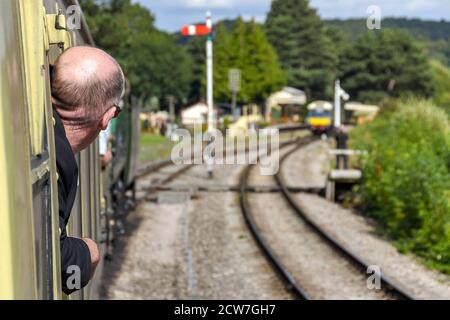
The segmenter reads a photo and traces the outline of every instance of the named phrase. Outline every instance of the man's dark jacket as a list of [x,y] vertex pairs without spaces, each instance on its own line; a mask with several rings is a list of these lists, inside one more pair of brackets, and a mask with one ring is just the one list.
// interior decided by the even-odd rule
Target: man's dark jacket
[[78,266],[81,273],[81,287],[86,286],[90,280],[91,270],[91,261],[89,248],[83,240],[77,238],[67,237],[66,228],[72,209],[77,192],[78,178],[78,167],[72,150],[66,135],[65,129],[58,113],[54,110],[53,115],[55,122],[55,136],[56,158],[58,178],[59,225],[60,231],[61,264],[62,282],[63,290],[67,295],[77,290],[67,288],[67,280],[71,277],[69,284],[74,284],[73,277],[76,272],[73,267],[68,271],[69,266]]
[[340,131],[337,132],[336,137],[337,149],[347,149],[348,134],[344,132]]

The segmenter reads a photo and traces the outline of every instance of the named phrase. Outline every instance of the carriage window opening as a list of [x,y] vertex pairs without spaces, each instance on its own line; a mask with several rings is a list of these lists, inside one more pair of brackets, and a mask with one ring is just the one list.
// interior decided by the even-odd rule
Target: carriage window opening
[[36,256],[37,276],[37,287],[40,298],[47,299],[53,299],[53,269],[52,250],[53,246],[52,233],[52,215],[50,173],[50,159],[48,137],[47,130],[47,126],[44,122],[42,145],[42,150],[40,154],[32,156],[31,162],[32,174],[32,201],[33,209]]
[[328,111],[324,110],[314,110],[310,111],[309,115],[312,117],[328,117],[332,114]]
[[44,299],[53,299],[53,274],[52,255],[51,255],[53,243],[52,242],[52,229],[51,206],[50,176],[48,172],[44,177],[33,184],[33,198],[34,220],[34,226],[36,250],[37,282],[37,288],[40,296]]

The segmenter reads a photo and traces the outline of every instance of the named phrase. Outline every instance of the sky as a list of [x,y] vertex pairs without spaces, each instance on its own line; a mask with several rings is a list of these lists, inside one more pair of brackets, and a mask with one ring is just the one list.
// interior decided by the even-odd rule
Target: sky
[[[186,24],[198,22],[203,20],[208,9],[212,11],[214,20],[220,20],[226,18],[234,18],[240,15],[245,19],[253,18],[258,21],[263,22],[270,7],[271,0],[133,0],[139,2],[150,9],[156,17],[156,24],[158,28],[169,31],[176,31]],[[404,17],[437,20],[445,19],[450,21],[450,0],[310,0],[311,6],[317,9],[318,13],[324,18],[337,18],[368,17],[367,8],[372,5],[376,5],[380,7],[382,17]]]

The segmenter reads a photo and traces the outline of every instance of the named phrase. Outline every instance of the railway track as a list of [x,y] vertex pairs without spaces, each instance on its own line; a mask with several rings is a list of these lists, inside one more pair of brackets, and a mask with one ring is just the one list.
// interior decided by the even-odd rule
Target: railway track
[[[196,165],[193,164],[188,164],[182,166],[178,169],[171,173],[170,173],[165,177],[159,180],[155,183],[153,183],[149,186],[139,190],[145,192],[145,195],[138,200],[138,204],[139,203],[147,199],[148,196],[153,193],[160,190],[163,186],[171,182],[181,175],[185,173]],[[146,176],[158,172],[162,169],[172,165],[171,161],[170,163],[164,165],[153,169],[148,171],[146,174],[141,176],[140,179],[142,179]]]
[[[144,165],[139,168],[136,174],[136,179],[141,179],[149,175],[157,172],[174,164],[170,158],[165,160],[157,161],[148,163]],[[185,165],[178,170],[163,179],[156,184],[151,186],[144,190],[150,193],[156,191],[165,185],[174,180],[179,176],[195,166],[194,156],[195,152],[191,157],[191,164]],[[304,131],[310,128],[308,125],[301,124],[299,125],[288,125],[282,126],[278,128],[281,133],[291,133],[299,131]],[[291,140],[282,144],[286,145],[295,142],[292,138]],[[243,152],[248,153],[249,151],[248,146]],[[235,150],[235,157],[239,151]]]
[[[297,280],[303,278],[297,274],[300,272],[297,270],[292,271],[274,248],[274,244],[270,242],[263,231],[258,224],[250,202],[248,198],[248,183],[251,174],[252,166],[250,165],[245,168],[240,177],[240,203],[245,220],[252,234],[266,257],[275,270],[285,282],[287,289],[291,291],[296,298],[303,299],[313,299],[315,294],[311,294],[309,289]],[[314,141],[314,138],[306,137],[299,142],[296,146],[284,154],[280,160],[280,170],[275,178],[281,194],[289,209],[293,211],[296,215],[313,233],[317,234],[316,238],[320,238],[330,248],[337,253],[338,258],[347,260],[353,267],[366,277],[366,271],[370,264],[359,256],[344,246],[332,236],[311,220],[308,216],[299,206],[292,195],[283,178],[282,173],[283,164],[289,156],[301,148]],[[383,286],[383,292],[386,292],[387,297],[395,299],[414,299],[414,296],[393,280],[382,274],[381,279]]]
[[[295,278],[285,266],[274,250],[271,247],[267,240],[265,239],[254,218],[247,195],[248,183],[251,170],[254,165],[248,165],[243,171],[240,177],[239,185],[240,201],[240,205],[246,222],[257,243],[272,266],[275,270],[286,283],[286,288],[297,298],[303,300],[309,300],[310,296],[295,279]],[[305,145],[313,141],[310,136],[299,142],[286,143],[279,148],[283,149],[297,143],[301,145]]]
[[[138,191],[143,192],[142,196],[137,199],[137,205],[147,200],[150,195],[155,192],[160,191],[166,185],[196,165],[190,163],[189,165],[185,165],[171,173],[170,173],[162,179],[158,179],[157,183],[151,184],[150,186],[142,188]],[[165,160],[157,162],[150,163],[141,167],[138,171],[137,175],[137,179],[142,180],[146,179],[150,175],[160,173],[161,170],[169,167],[173,165],[172,160]],[[303,126],[292,126],[285,128],[280,129],[285,132],[303,131],[307,129],[307,127],[302,125]],[[288,141],[281,144],[280,149],[286,147],[291,146],[296,143],[298,143],[298,139],[293,139]],[[243,152],[249,152],[248,147]],[[238,187],[235,191],[239,191],[239,185]],[[239,151],[235,150],[235,155]],[[302,290],[299,288],[295,288],[299,290],[297,291]]]
[[[276,174],[275,178],[282,194],[294,212],[314,230],[319,235],[341,254],[343,256],[365,273],[371,264],[352,250],[342,244],[332,235],[311,219],[300,207],[289,190],[284,180],[282,173],[283,164],[294,152],[298,151],[298,148],[294,148],[282,156],[280,160],[280,171]],[[415,297],[393,279],[381,274],[381,281],[387,290],[392,291],[398,298],[409,300],[415,300]]]
[[[164,168],[172,164],[173,162],[169,159],[164,160],[151,162],[150,162],[140,167],[137,172],[136,177],[138,179]],[[303,131],[309,129],[308,125],[301,124],[299,125],[288,125],[282,126],[278,128],[280,132],[289,133],[299,131]],[[248,152],[248,149],[245,149],[245,152]],[[235,150],[236,154],[237,150]]]

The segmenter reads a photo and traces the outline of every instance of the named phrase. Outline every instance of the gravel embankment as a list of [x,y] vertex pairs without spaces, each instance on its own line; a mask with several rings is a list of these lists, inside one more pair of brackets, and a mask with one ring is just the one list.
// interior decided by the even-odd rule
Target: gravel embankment
[[[240,210],[237,193],[228,192],[198,192],[194,190],[186,193],[159,192],[157,202],[144,202],[129,217],[127,236],[121,242],[113,261],[106,266],[104,298],[111,299],[286,299],[292,298],[260,252],[246,226]],[[243,166],[230,165],[216,167],[214,180],[206,180],[206,169],[202,166],[194,167],[168,185],[237,185],[239,173]],[[153,174],[140,182],[140,186],[148,186],[151,180],[161,179],[165,174]],[[166,173],[175,169],[166,168]]]

